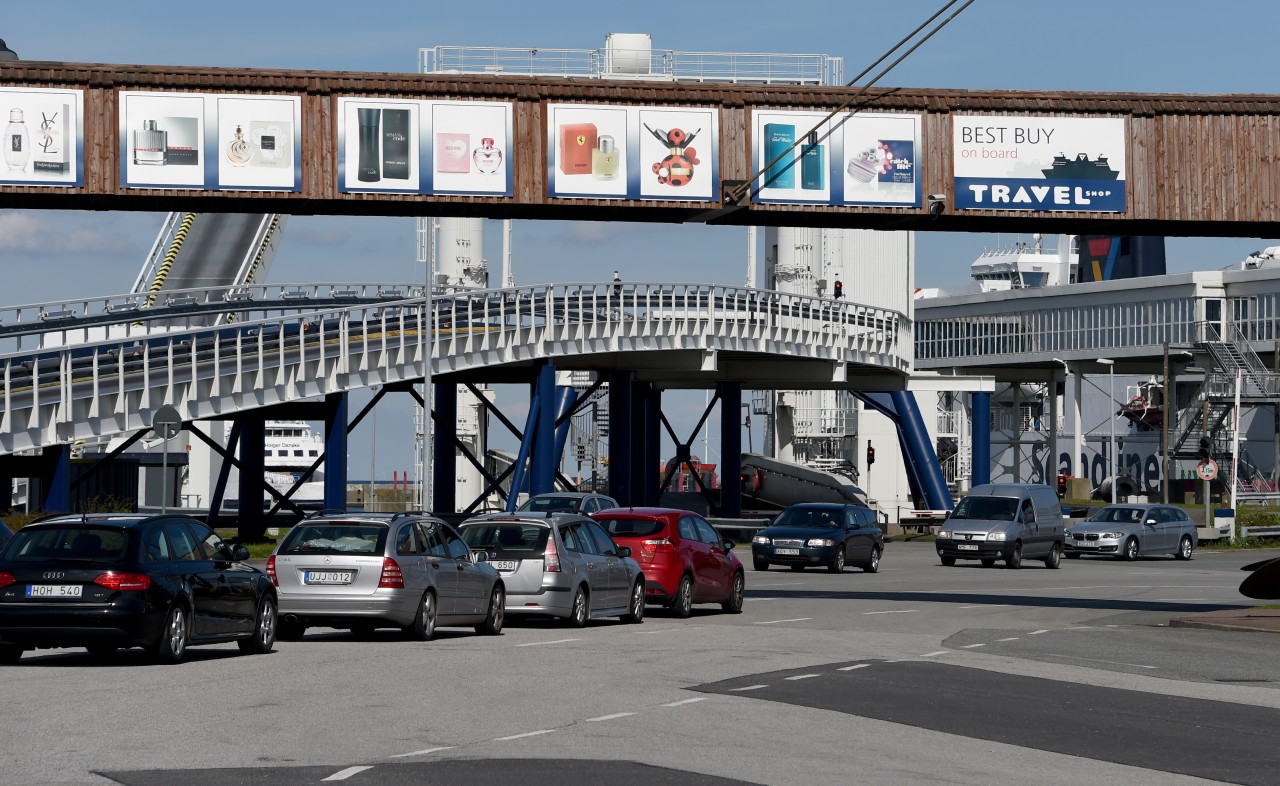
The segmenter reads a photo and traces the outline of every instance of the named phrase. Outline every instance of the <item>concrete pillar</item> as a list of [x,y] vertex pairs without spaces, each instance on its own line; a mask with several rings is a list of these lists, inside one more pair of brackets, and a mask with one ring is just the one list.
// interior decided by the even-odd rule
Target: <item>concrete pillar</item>
[[434,424],[434,432],[432,466],[432,499],[430,503],[432,512],[456,512],[456,500],[457,450],[455,445],[457,430],[458,392],[456,383],[443,383],[435,383],[433,401],[435,410],[439,415]]
[[990,483],[991,447],[990,402],[991,394],[987,392],[973,392],[972,397],[972,453],[971,486]]
[[608,439],[609,481],[609,493],[622,507],[636,504],[631,483],[632,443],[632,418],[634,373],[629,371],[614,371],[609,374],[609,435]]
[[348,393],[328,394],[325,398],[325,446],[323,508],[327,510],[347,510],[348,460]]
[[1073,410],[1074,428],[1073,451],[1071,462],[1073,477],[1080,478],[1089,477],[1088,465],[1084,453],[1084,439],[1082,405],[1083,383],[1083,376],[1078,367],[1073,376],[1074,383],[1073,392]]

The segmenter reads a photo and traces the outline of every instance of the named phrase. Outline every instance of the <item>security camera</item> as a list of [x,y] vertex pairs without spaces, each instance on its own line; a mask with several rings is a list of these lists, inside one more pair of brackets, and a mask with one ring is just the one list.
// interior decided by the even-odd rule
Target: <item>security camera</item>
[[930,202],[945,202],[945,194],[931,194],[927,197]]
[[930,218],[936,220],[942,213],[945,207],[945,195],[937,194],[932,194],[927,196],[929,201],[928,210]]

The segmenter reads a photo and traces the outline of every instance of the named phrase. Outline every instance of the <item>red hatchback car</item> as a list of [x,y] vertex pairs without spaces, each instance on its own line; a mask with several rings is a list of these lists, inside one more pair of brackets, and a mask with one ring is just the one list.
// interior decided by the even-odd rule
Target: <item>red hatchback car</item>
[[702,517],[689,511],[664,508],[613,508],[591,514],[620,546],[628,546],[644,572],[647,602],[667,606],[679,618],[689,617],[692,605],[698,603],[719,603],[726,612],[741,613],[745,584],[743,565],[731,550],[735,543],[725,539]]

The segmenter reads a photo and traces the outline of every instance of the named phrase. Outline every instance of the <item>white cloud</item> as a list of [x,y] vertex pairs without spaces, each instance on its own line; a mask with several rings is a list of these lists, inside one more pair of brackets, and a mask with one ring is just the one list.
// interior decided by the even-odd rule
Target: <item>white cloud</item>
[[130,248],[132,244],[119,234],[103,232],[95,228],[81,227],[69,232],[57,222],[25,212],[0,213],[0,252],[38,253],[45,257],[52,255],[71,255],[89,253],[114,253]]

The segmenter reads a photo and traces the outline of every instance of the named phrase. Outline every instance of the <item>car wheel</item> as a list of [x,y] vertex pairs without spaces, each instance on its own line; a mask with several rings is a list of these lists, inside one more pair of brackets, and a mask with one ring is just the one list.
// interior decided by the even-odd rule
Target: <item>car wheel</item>
[[946,556],[940,555],[939,559],[942,565],[945,566],[950,567],[955,565],[957,561],[955,557],[950,556]]
[[276,641],[296,641],[302,639],[305,633],[306,626],[298,622],[290,622],[283,620],[277,620]]
[[0,644],[0,664],[15,664],[21,659],[24,649],[18,645],[10,644]]
[[687,618],[691,615],[692,605],[693,584],[691,578],[686,574],[681,580],[676,592],[675,598],[671,606],[672,611],[674,616],[678,618]]
[[831,562],[828,566],[829,573],[843,573],[845,565],[845,550],[843,546],[839,546]]
[[754,570],[759,571],[768,571],[771,564],[767,561],[757,560],[753,560],[753,564]]
[[1192,537],[1184,535],[1180,542],[1179,548],[1175,556],[1178,560],[1187,560],[1191,559],[1193,548]]
[[185,653],[188,639],[188,627],[186,607],[179,603],[172,606],[167,613],[164,625],[159,639],[151,649],[151,656],[160,663],[175,664],[181,661]]
[[589,596],[587,590],[580,586],[575,592],[572,602],[571,610],[571,614],[567,621],[569,625],[576,628],[582,628],[586,626],[589,618]]
[[1126,541],[1119,556],[1126,561],[1135,561],[1139,554],[1139,544],[1136,538],[1130,536]]
[[1012,551],[1006,559],[1006,567],[1015,570],[1021,568],[1022,558],[1022,544],[1016,541]]
[[863,567],[863,571],[866,573],[878,573],[879,569],[881,553],[879,548],[873,546],[869,560],[867,562]]
[[1050,569],[1059,569],[1062,555],[1061,546],[1055,543],[1052,547],[1050,553],[1045,557],[1044,562],[1045,566]]
[[980,560],[983,567],[988,568],[994,567],[997,559],[991,558],[984,558]]
[[643,622],[645,607],[645,595],[643,578],[636,581],[632,589],[631,594],[628,613],[621,618],[624,622],[632,624],[638,624]]
[[277,630],[277,610],[275,601],[269,597],[264,597],[257,611],[254,630],[251,638],[237,641],[240,651],[247,654],[265,654],[271,651],[275,641]]
[[418,641],[429,641],[434,638],[437,616],[436,595],[429,589],[423,596],[413,621],[402,629],[407,638]]
[[503,588],[495,585],[492,592],[485,621],[474,629],[477,633],[485,635],[499,635],[503,628],[505,612],[505,594]]
[[741,613],[743,606],[745,586],[745,580],[742,572],[735,572],[731,585],[728,597],[722,604],[722,609],[727,612],[736,614]]
[[803,571],[806,567],[803,565],[789,565],[791,571],[798,572]]

